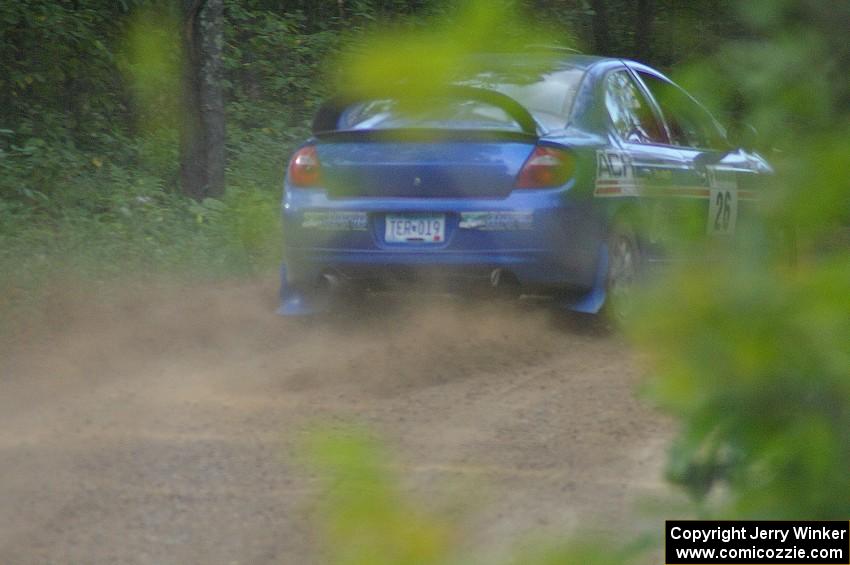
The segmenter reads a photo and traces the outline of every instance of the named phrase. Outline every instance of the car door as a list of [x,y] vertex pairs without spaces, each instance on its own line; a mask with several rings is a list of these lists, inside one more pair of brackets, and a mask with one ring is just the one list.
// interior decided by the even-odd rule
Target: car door
[[[610,72],[604,79],[604,102],[610,121],[613,150],[599,151],[595,194],[597,197],[616,196],[630,196],[637,197],[628,203],[631,220],[640,222],[641,226],[633,226],[641,232],[643,248],[651,258],[657,251],[653,245],[657,240],[658,222],[658,203],[672,187],[684,182],[683,175],[687,175],[687,167],[680,148],[671,143],[667,129],[657,109],[648,94],[627,68],[623,66]],[[618,207],[616,213],[622,213],[622,208]]]
[[738,228],[740,218],[753,212],[754,204],[758,197],[758,175],[769,169],[761,158],[742,149],[732,150],[721,129],[708,112],[681,88],[649,69],[639,67],[632,69],[656,103],[666,124],[671,143],[678,147],[687,166],[681,178],[681,194],[702,202],[695,207],[695,216],[704,218],[704,228],[699,227],[700,219],[694,220],[695,230],[714,236],[733,236]]

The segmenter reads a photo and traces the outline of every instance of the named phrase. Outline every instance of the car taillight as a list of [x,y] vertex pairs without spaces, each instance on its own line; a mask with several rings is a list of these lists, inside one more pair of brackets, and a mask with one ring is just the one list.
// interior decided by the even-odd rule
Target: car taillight
[[518,176],[515,186],[517,188],[540,188],[555,187],[563,185],[572,177],[574,170],[574,163],[572,155],[565,151],[553,148],[538,146],[527,159]]
[[320,185],[321,179],[321,166],[315,146],[306,146],[298,150],[293,156],[289,165],[289,181],[293,186],[302,187],[315,187]]

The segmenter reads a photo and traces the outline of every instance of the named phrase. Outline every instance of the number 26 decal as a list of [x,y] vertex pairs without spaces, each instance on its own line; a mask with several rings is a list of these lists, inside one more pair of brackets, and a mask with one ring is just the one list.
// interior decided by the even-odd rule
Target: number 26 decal
[[734,233],[737,215],[737,190],[733,188],[713,188],[711,192],[709,209],[707,230],[709,234],[729,234]]
[[730,191],[726,190],[722,191],[717,191],[716,198],[716,210],[714,222],[714,230],[724,232],[728,230],[731,215],[730,204],[732,196]]

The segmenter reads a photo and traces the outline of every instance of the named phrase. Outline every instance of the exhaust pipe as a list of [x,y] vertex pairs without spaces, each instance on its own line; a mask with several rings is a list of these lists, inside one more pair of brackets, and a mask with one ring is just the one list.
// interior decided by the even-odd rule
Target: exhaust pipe
[[497,288],[501,285],[502,281],[502,268],[498,268],[493,270],[490,274],[490,283],[492,288]]
[[490,284],[492,289],[497,290],[499,294],[503,294],[506,296],[519,296],[520,292],[520,285],[519,281],[514,274],[510,271],[505,270],[501,268],[497,268],[490,272]]
[[342,285],[339,275],[329,272],[325,272],[320,276],[324,284],[328,290],[333,291],[338,290]]

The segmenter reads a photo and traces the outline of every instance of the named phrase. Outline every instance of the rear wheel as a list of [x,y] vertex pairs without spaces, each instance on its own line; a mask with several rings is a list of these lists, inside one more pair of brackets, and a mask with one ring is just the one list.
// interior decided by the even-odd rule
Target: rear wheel
[[635,293],[642,266],[641,253],[633,228],[625,222],[616,222],[612,228],[608,240],[608,272],[606,284],[607,297],[605,310],[608,316],[618,324],[626,320],[631,314],[634,308]]

